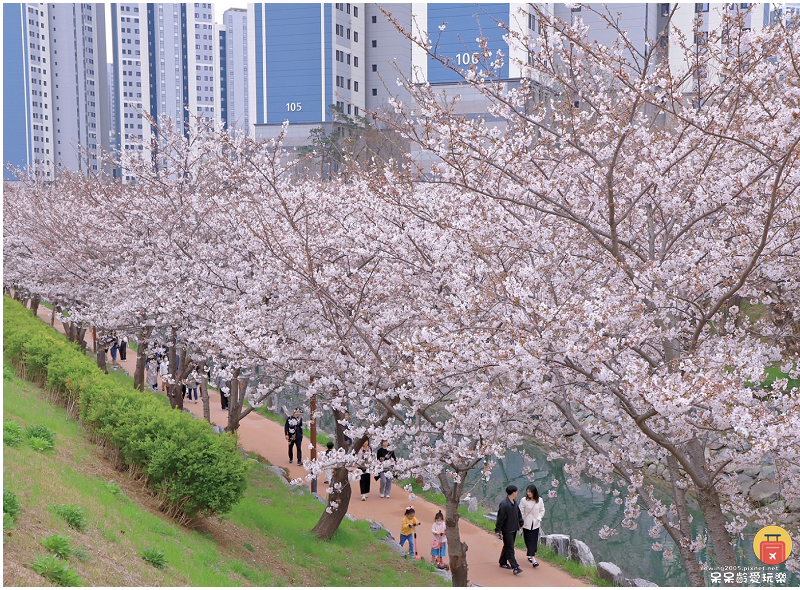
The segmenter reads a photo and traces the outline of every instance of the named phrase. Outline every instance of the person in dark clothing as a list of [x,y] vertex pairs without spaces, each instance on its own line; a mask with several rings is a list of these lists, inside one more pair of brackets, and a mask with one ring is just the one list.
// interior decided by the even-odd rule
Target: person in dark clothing
[[[378,477],[380,481],[379,489],[380,489],[380,498],[390,498],[393,475],[389,468],[382,468],[382,470]],[[378,449],[376,456],[379,462],[391,461],[392,466],[396,458],[394,451],[388,449],[388,440],[381,440],[381,448]]]
[[302,464],[302,439],[303,435],[302,426],[301,408],[297,407],[292,415],[288,418],[285,424],[285,437],[289,444],[288,450],[289,458],[289,463],[293,464],[293,445],[297,450],[297,464]]
[[519,508],[515,501],[518,493],[517,487],[513,485],[509,485],[506,489],[507,497],[500,505],[498,510],[495,529],[495,533],[503,542],[503,548],[499,562],[500,567],[506,569],[512,569],[515,575],[523,572],[516,561],[514,548],[517,531],[523,526],[524,522]]

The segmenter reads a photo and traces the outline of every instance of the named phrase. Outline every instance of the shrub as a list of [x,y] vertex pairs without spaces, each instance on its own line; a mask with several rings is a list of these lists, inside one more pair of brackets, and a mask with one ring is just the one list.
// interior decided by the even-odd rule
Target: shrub
[[120,495],[122,490],[117,482],[111,481],[106,481],[103,485],[109,492],[115,495]]
[[5,445],[12,446],[17,446],[23,442],[24,432],[21,426],[17,422],[9,420],[4,420],[3,425],[3,440]]
[[54,443],[55,441],[55,433],[46,427],[39,425],[30,425],[26,430],[26,435],[30,438],[37,438],[45,440]]
[[185,413],[173,411],[151,392],[142,393],[120,384],[97,368],[77,347],[33,316],[17,302],[5,296],[3,320],[5,353],[15,362],[24,364],[32,375],[42,374],[62,405],[70,407],[77,401],[81,422],[98,438],[103,439],[118,449],[121,461],[127,466],[138,466],[146,476],[148,482],[161,499],[164,508],[191,516],[208,516],[229,511],[242,497],[246,486],[246,463],[238,452],[235,434],[215,435],[210,425]]
[[73,549],[70,544],[70,538],[56,533],[41,540],[40,543],[49,551],[57,557],[61,559],[68,559],[73,552]]
[[10,531],[14,530],[15,526],[15,521],[13,517],[4,511],[3,516],[3,530],[4,534],[3,541],[5,544],[6,540],[5,533],[9,533]]
[[15,493],[9,487],[3,486],[3,512],[9,514],[12,519],[16,519],[21,512],[21,507],[18,499]]
[[52,511],[66,521],[70,527],[80,532],[84,532],[88,528],[88,524],[85,518],[83,509],[74,505],[53,505]]
[[54,449],[54,445],[51,441],[43,439],[36,437],[32,437],[28,439],[28,445],[36,451],[41,452]]
[[154,567],[158,569],[164,569],[167,565],[164,553],[163,552],[151,547],[147,547],[142,551],[141,558]]
[[14,376],[14,372],[12,368],[4,364],[3,369],[3,378],[6,380],[13,380]]
[[82,586],[83,582],[74,570],[70,568],[68,563],[51,555],[41,556],[37,554],[33,562],[29,565],[35,572],[43,576],[47,579],[61,586]]

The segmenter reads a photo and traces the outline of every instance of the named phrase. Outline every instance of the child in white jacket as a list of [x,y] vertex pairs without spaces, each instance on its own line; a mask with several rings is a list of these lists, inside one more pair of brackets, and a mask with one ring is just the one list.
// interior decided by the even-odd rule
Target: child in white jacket
[[527,557],[529,562],[535,567],[539,565],[535,558],[540,530],[541,521],[545,513],[544,505],[542,500],[535,485],[529,485],[526,490],[526,497],[521,500],[519,504],[519,508],[523,518],[523,535],[527,550]]

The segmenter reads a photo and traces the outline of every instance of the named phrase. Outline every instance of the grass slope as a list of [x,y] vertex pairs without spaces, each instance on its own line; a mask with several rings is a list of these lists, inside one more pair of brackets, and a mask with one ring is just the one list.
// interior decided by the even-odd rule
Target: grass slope
[[[352,523],[346,520],[331,541],[321,542],[308,533],[323,508],[311,495],[294,493],[261,465],[253,460],[245,498],[224,518],[199,519],[188,527],[180,527],[157,511],[157,502],[137,480],[115,470],[94,444],[90,443],[77,422],[67,417],[65,410],[43,401],[44,392],[30,383],[8,378],[10,371],[4,366],[3,401],[4,418],[18,422],[23,428],[36,424],[45,426],[55,432],[55,450],[38,452],[26,444],[4,447],[4,485],[14,491],[22,507],[13,530],[5,536],[3,574],[4,586],[38,586],[51,584],[29,567],[37,557],[50,554],[40,542],[55,533],[69,537],[73,552],[68,563],[86,586],[271,586],[300,585],[325,586],[422,586],[447,585],[428,565],[401,559],[371,534],[366,523]],[[54,505],[72,504],[83,509],[88,526],[84,533],[74,530],[51,510]],[[167,568],[158,570],[140,557],[147,548],[163,552]]]

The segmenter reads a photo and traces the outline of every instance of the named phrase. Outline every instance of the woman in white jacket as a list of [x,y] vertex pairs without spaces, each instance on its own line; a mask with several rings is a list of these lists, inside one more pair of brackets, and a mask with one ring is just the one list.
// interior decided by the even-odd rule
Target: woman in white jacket
[[529,562],[535,567],[539,565],[535,558],[540,530],[541,521],[545,513],[544,505],[542,500],[535,485],[529,485],[526,490],[526,497],[521,500],[519,506],[524,522],[523,527],[523,535],[527,550],[527,557]]

